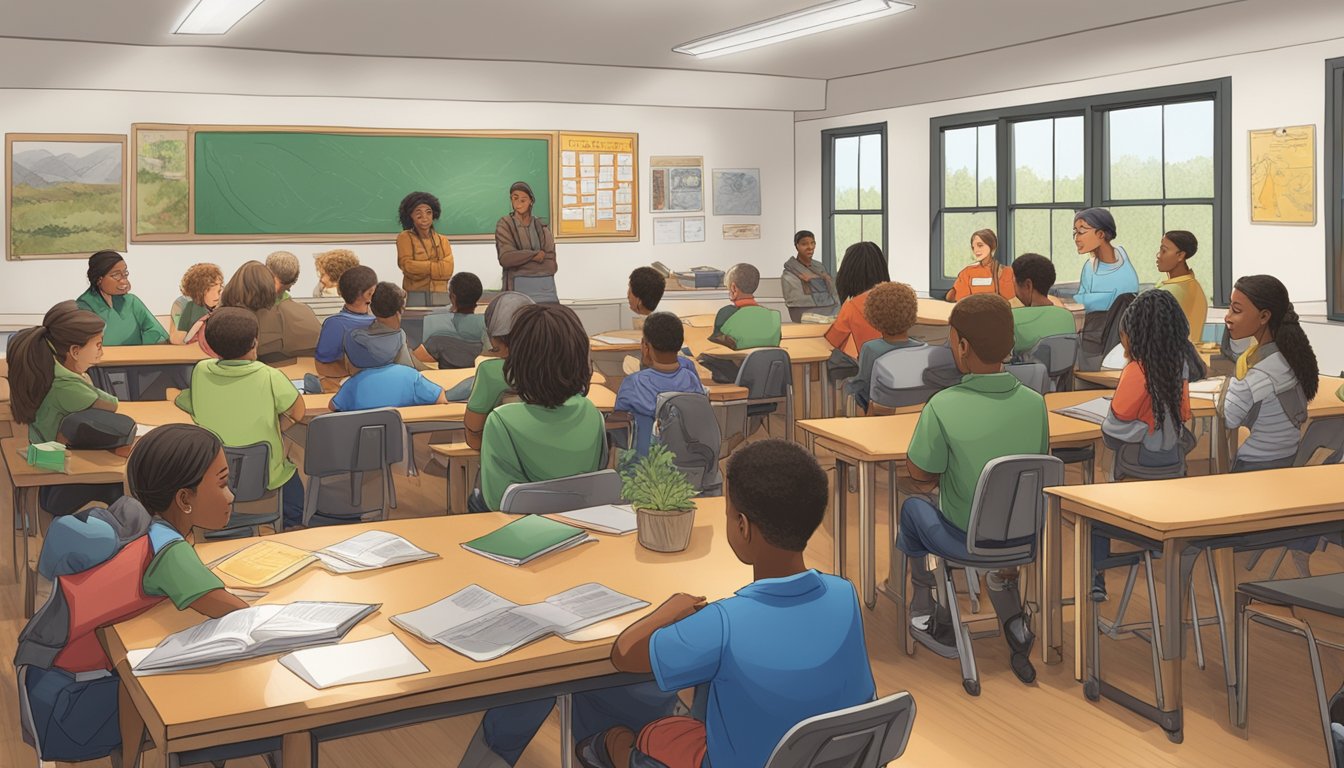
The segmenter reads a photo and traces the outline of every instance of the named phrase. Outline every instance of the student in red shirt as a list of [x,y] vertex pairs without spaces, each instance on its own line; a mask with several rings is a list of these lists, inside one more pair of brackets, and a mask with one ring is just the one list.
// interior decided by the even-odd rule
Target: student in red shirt
[[879,283],[890,281],[887,258],[875,243],[865,241],[851,245],[844,254],[835,281],[838,297],[842,304],[836,319],[825,334],[825,338],[837,351],[832,356],[832,367],[848,365],[857,373],[859,351],[866,342],[882,338],[882,333],[870,324],[864,314],[868,292]]

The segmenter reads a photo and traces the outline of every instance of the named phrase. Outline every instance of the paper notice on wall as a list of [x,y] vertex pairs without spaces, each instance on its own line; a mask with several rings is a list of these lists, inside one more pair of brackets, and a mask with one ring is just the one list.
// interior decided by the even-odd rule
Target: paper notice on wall
[[633,155],[630,153],[617,153],[617,166],[633,166]]
[[591,153],[581,153],[579,156],[579,165],[584,166],[591,166],[595,165],[595,154]]
[[615,214],[615,228],[619,231],[632,231],[632,214]]
[[562,178],[575,178],[577,175],[577,169],[573,166],[562,166]]
[[599,169],[598,178],[599,183],[604,183],[611,184],[614,180],[614,167],[608,166],[604,166]]
[[596,186],[595,179],[582,179],[580,182],[580,194],[585,195],[593,195],[596,191]]
[[615,205],[615,212],[618,214],[628,214],[632,213],[632,205]]
[[584,219],[584,209],[575,207],[567,207],[562,209],[562,220],[571,221],[580,221]]
[[725,224],[722,229],[724,240],[737,240],[760,239],[761,233],[761,229],[759,224]]
[[593,166],[581,166],[579,170],[580,172],[580,177],[585,179],[590,178],[595,178],[597,169]]
[[678,244],[683,242],[683,220],[679,218],[662,218],[654,220],[654,245]]
[[577,152],[570,150],[568,151],[562,151],[561,164],[572,166],[577,164],[576,160]]
[[628,165],[623,166],[618,166],[616,170],[616,177],[618,181],[633,181],[633,167]]
[[611,208],[614,204],[614,195],[612,191],[608,190],[599,190],[596,195],[596,205],[600,208]]
[[615,212],[609,208],[597,208],[597,220],[612,220]]
[[683,221],[683,241],[688,243],[697,242],[704,242],[705,238],[705,217],[686,217]]
[[562,195],[562,205],[569,206],[577,205],[579,203],[579,199],[577,195]]
[[614,155],[610,153],[603,153],[599,155],[599,165],[604,166],[609,166],[614,165]]
[[596,224],[596,213],[594,208],[590,207],[583,207],[583,219],[585,228],[593,228]]
[[562,180],[562,194],[569,195],[578,194],[578,181],[573,179]]
[[631,185],[629,184],[621,184],[616,188],[615,201],[618,204],[627,205],[633,203]]

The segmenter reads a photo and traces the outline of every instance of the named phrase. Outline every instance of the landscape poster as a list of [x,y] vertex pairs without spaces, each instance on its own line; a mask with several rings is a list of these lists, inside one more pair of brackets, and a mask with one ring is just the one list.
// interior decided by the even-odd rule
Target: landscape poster
[[99,249],[122,250],[126,249],[125,204],[125,136],[119,135],[57,134],[6,134],[6,171],[9,207],[6,256],[10,259],[41,257],[86,257]]

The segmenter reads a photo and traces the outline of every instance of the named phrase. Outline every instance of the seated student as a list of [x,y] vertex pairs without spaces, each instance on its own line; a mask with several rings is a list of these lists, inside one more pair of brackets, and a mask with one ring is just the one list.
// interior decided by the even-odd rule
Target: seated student
[[760,281],[759,270],[750,264],[741,263],[732,267],[727,277],[732,304],[721,309],[716,316],[710,341],[735,349],[778,346],[781,339],[781,320],[779,312],[759,305],[754,296]]
[[313,355],[321,325],[310,307],[295,301],[278,302],[274,288],[275,278],[273,273],[258,261],[248,261],[242,265],[225,286],[221,301],[222,306],[243,308],[256,314],[259,329],[257,359],[268,364]]
[[[1148,291],[1138,295],[1121,316],[1120,338],[1126,360],[1102,430],[1105,443],[1114,451],[1116,464],[1111,476],[1130,475],[1142,478],[1178,477],[1185,475],[1185,456],[1195,443],[1183,424],[1191,418],[1188,382],[1191,376],[1191,358],[1195,355],[1189,344],[1185,318],[1175,297],[1164,291]],[[1094,532],[1092,547],[1095,561],[1103,560],[1110,555],[1109,538]],[[1104,572],[1099,569],[1094,575],[1092,598],[1096,601],[1106,600]]]
[[1053,263],[1042,255],[1028,252],[1014,260],[1010,270],[1015,280],[1016,298],[1024,305],[1013,309],[1014,355],[1022,355],[1030,351],[1043,338],[1050,336],[1074,334],[1077,329],[1073,315],[1070,311],[1053,303],[1048,294],[1056,279],[1056,272]]
[[887,260],[878,246],[870,242],[859,242],[847,247],[836,276],[836,286],[841,305],[835,320],[825,334],[825,338],[835,349],[829,364],[834,381],[854,375],[858,366],[857,356],[864,344],[880,337],[881,333],[865,319],[864,310],[869,291],[877,284],[890,281]]
[[340,283],[341,295],[345,303],[341,310],[323,321],[314,352],[316,372],[323,380],[323,391],[334,392],[339,386],[340,380],[355,373],[345,356],[345,338],[351,330],[368,327],[374,319],[368,307],[378,282],[375,272],[370,267],[354,266],[342,275]]
[[200,361],[193,369],[190,389],[182,391],[175,400],[178,407],[192,416],[195,423],[212,431],[229,447],[245,447],[265,441],[269,446],[268,490],[281,492],[285,529],[302,527],[304,488],[295,466],[286,456],[279,417],[286,416],[295,423],[300,422],[305,415],[305,404],[292,382],[280,371],[256,360],[258,325],[254,314],[238,307],[223,307],[214,313],[204,329],[208,345],[222,358]]
[[347,333],[344,344],[345,354],[353,371],[383,365],[385,360],[416,370],[424,370],[428,365],[415,359],[407,347],[405,334],[401,328],[402,313],[405,307],[406,295],[399,285],[388,282],[378,282],[368,305],[375,320],[367,326],[353,329]]
[[996,258],[998,241],[993,229],[980,229],[973,233],[970,240],[973,262],[960,271],[952,287],[944,297],[947,302],[954,302],[971,295],[986,293],[995,293],[1010,301],[1015,295],[1015,273],[1012,267],[1004,267]]
[[667,392],[705,393],[693,361],[678,354],[684,340],[684,329],[680,319],[670,313],[662,312],[648,315],[642,328],[641,351],[642,361],[646,368],[628,376],[621,382],[614,409],[631,413],[635,416],[637,456],[647,455],[651,439],[659,394]]
[[89,258],[87,276],[91,287],[76,299],[80,308],[93,312],[105,322],[103,343],[110,346],[146,345],[168,342],[168,333],[138,298],[131,293],[130,272],[123,257],[115,251],[99,251]]
[[437,363],[441,369],[458,369],[475,367],[475,362],[488,342],[484,317],[475,313],[483,292],[479,278],[471,272],[458,272],[447,282],[451,311],[436,310],[425,316],[422,334],[424,341],[414,352],[415,358],[425,363]]
[[[118,675],[98,642],[95,630],[133,617],[167,597],[180,611],[190,608],[207,617],[220,617],[247,605],[226,590],[218,577],[202,564],[189,540],[195,527],[210,531],[226,525],[234,498],[228,486],[228,466],[219,439],[194,424],[157,427],[137,442],[125,469],[129,496],[120,497],[107,509],[92,510],[87,517],[70,515],[56,522],[45,539],[39,568],[56,577],[81,573],[81,579],[61,583],[68,597],[84,597],[97,606],[97,625],[73,615],[66,600],[52,600],[43,605],[20,634],[15,664],[29,666],[25,680],[35,726],[48,750],[81,752],[95,758],[120,746],[122,765],[136,765],[144,727],[134,706],[118,705]],[[77,698],[78,706],[64,705],[66,693]],[[96,723],[105,723],[95,735],[87,732]],[[53,659],[52,640],[60,640]]]
[[785,302],[792,322],[799,323],[806,312],[833,317],[841,306],[833,280],[821,264],[813,261],[816,244],[814,233],[801,229],[794,236],[795,255],[786,261],[781,278],[781,286]]
[[656,270],[651,267],[638,267],[629,275],[627,297],[630,309],[636,316],[647,316],[656,311],[666,288],[666,278]]
[[[997,294],[976,294],[960,300],[952,311],[949,323],[949,344],[958,369],[966,375],[960,383],[934,394],[922,411],[909,446],[907,466],[915,493],[939,492],[938,507],[924,497],[912,496],[902,505],[897,544],[909,559],[914,594],[910,607],[910,632],[920,642],[945,658],[957,657],[950,613],[934,602],[934,574],[928,570],[925,557],[933,546],[946,551],[964,551],[972,503],[982,470],[992,459],[1015,454],[1049,454],[1048,420],[1043,398],[1002,368],[1013,344],[1012,313],[1009,303]],[[1009,647],[1013,672],[1026,684],[1036,678],[1029,656],[1034,636],[1023,614],[1016,569],[987,573],[989,594]]]
[[504,364],[510,353],[510,335],[517,311],[534,303],[530,297],[518,292],[508,291],[499,294],[490,302],[483,315],[494,358],[482,361],[477,368],[471,385],[464,418],[465,443],[480,450],[485,424],[488,416],[502,401],[511,386],[505,381]]
[[335,249],[315,254],[315,264],[319,279],[312,296],[318,298],[331,298],[342,297],[339,287],[341,277],[350,269],[360,265],[359,259],[353,251],[346,249]]
[[687,717],[664,717],[639,729],[618,726],[579,742],[575,750],[583,766],[663,766],[667,768],[764,765],[783,736],[801,720],[872,701],[876,689],[864,640],[862,614],[853,585],[845,579],[807,568],[803,553],[810,537],[821,523],[828,500],[827,477],[810,454],[788,441],[773,439],[746,446],[727,460],[725,491],[728,544],[739,560],[753,567],[753,582],[725,599],[706,604],[704,598],[678,593],[621,633],[613,647],[610,660],[618,671],[651,674],[665,692],[709,684],[708,708],[704,722]]
[[1197,344],[1201,342],[1208,309],[1208,298],[1188,264],[1188,259],[1196,254],[1198,246],[1197,238],[1191,233],[1183,230],[1172,230],[1163,235],[1157,257],[1157,269],[1168,276],[1154,287],[1174,294],[1187,318],[1190,330],[1189,338],[1192,343]]
[[878,359],[893,351],[921,346],[923,342],[909,339],[908,331],[917,320],[918,306],[917,296],[911,287],[905,283],[883,282],[872,288],[864,305],[864,314],[866,321],[883,335],[864,344],[860,351],[858,375],[850,379],[846,387],[862,411],[867,411],[874,366]]
[[[76,448],[85,447],[74,441],[79,422],[94,411],[116,412],[119,403],[116,397],[95,387],[86,372],[102,358],[104,321],[96,315],[79,307],[73,300],[54,305],[45,315],[41,325],[17,332],[8,343],[8,378],[12,416],[16,423],[28,426],[27,436],[30,443],[57,441]],[[110,503],[121,496],[120,483],[47,486],[42,488],[39,496],[40,506],[53,515],[69,514],[94,501]],[[116,450],[123,455],[130,449],[121,447]]]
[[300,275],[300,265],[298,259],[293,253],[286,251],[276,251],[267,256],[265,265],[274,277],[277,300],[277,304],[291,299],[290,291]]
[[199,332],[195,325],[219,306],[224,283],[222,272],[216,264],[200,263],[192,266],[185,272],[179,286],[183,295],[189,299],[183,306],[170,333],[170,341],[175,344],[190,343],[194,334]]

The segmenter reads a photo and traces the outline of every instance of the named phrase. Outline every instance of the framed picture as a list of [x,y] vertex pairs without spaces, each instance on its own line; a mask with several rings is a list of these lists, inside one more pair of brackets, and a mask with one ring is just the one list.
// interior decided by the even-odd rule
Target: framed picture
[[1274,128],[1248,131],[1249,186],[1251,195],[1250,208],[1252,223],[1315,225],[1315,125]]
[[714,169],[712,174],[713,184],[713,214],[717,216],[746,215],[761,215],[761,205],[760,170],[754,169]]
[[190,232],[190,186],[187,174],[189,166],[189,125],[134,124],[131,130],[135,166],[130,178],[131,229],[130,236],[131,242],[182,241]]
[[6,134],[5,167],[8,211],[6,235],[6,258],[11,260],[41,258],[85,258],[99,250],[125,250],[127,242],[126,221],[126,137],[122,135],[92,134]]

